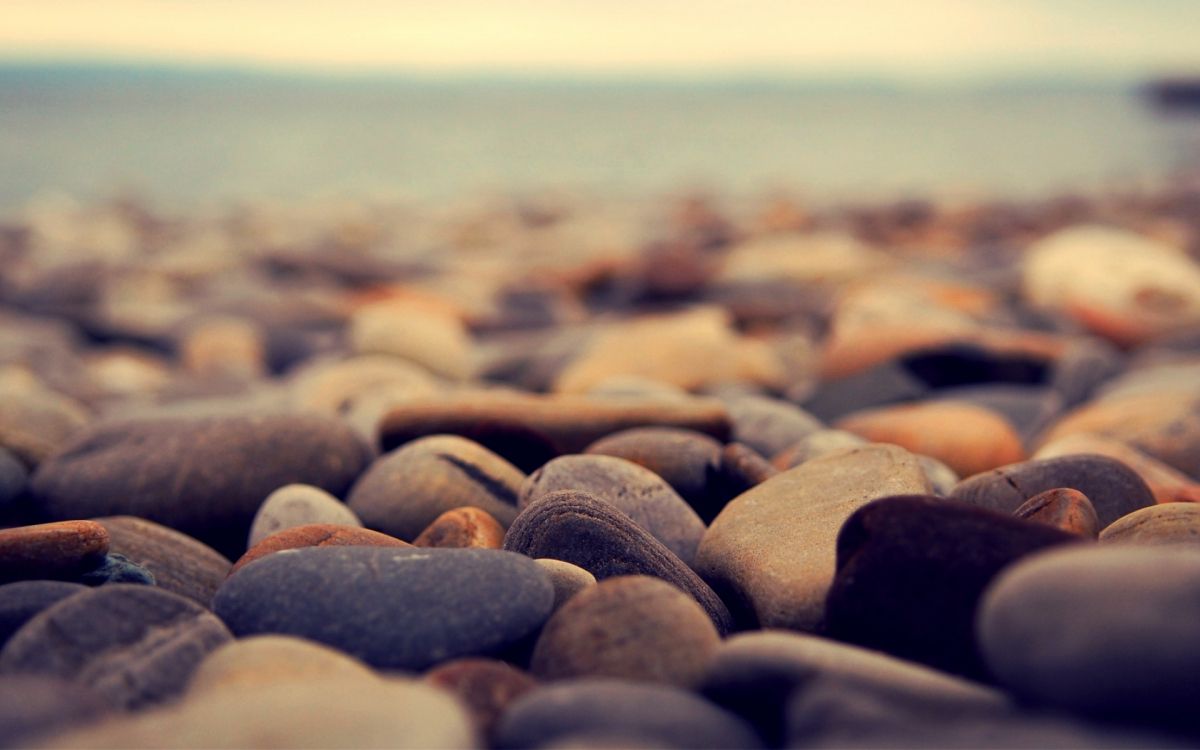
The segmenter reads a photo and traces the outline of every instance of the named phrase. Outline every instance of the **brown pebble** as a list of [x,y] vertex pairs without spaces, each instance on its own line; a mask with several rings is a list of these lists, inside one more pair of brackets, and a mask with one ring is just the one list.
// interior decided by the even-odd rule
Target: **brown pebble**
[[478,548],[501,549],[506,530],[495,518],[480,508],[467,506],[446,511],[436,518],[413,542],[413,546],[420,547],[453,548]]
[[408,543],[382,533],[362,528],[324,524],[311,524],[286,529],[270,536],[258,543],[237,560],[230,571],[230,575],[252,562],[275,552],[306,547],[345,546],[410,547]]
[[109,549],[109,534],[103,526],[93,521],[79,520],[41,524],[0,530],[0,581],[36,578],[57,578],[82,573],[98,565]]
[[1014,517],[1048,525],[1070,533],[1095,539],[1099,531],[1099,524],[1095,510],[1087,496],[1077,490],[1066,488],[1055,488],[1036,495],[1025,502],[1013,513]]
[[1200,504],[1188,502],[1175,502],[1158,504],[1137,510],[1118,519],[1100,532],[1099,540],[1104,543],[1143,545],[1174,545],[1195,546],[1200,545]]
[[558,609],[574,596],[587,588],[596,584],[598,580],[592,573],[577,565],[564,561],[551,558],[539,558],[535,560],[548,575],[553,586],[555,595],[554,610]]
[[457,697],[467,710],[482,737],[490,737],[495,726],[509,705],[517,699],[537,686],[537,680],[527,673],[504,662],[482,658],[465,658],[444,663],[425,674],[424,680],[431,685],[447,690]]
[[207,545],[183,533],[146,519],[132,516],[110,516],[94,519],[107,530],[111,538],[110,551],[124,556],[153,574],[158,587],[187,597],[207,607],[216,591],[230,571],[231,561]]

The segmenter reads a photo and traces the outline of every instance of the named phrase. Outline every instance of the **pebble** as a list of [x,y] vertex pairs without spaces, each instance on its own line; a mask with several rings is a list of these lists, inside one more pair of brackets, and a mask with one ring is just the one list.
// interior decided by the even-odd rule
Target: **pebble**
[[1065,488],[1059,488],[1046,491],[1032,497],[1014,511],[1013,517],[1047,525],[1066,532],[1089,538],[1096,538],[1099,532],[1099,523],[1095,510],[1087,496],[1076,490]]
[[440,376],[455,380],[465,379],[471,374],[473,367],[473,346],[468,332],[460,320],[418,304],[390,300],[364,306],[353,313],[349,321],[348,332],[351,348],[357,354],[385,354],[415,363]]
[[232,639],[228,629],[212,613],[188,599],[149,586],[110,584],[62,599],[31,618],[0,650],[0,674],[32,673],[67,679],[94,690],[116,708],[134,710],[169,701],[181,693],[198,663],[209,652]]
[[837,540],[838,572],[828,593],[825,630],[831,637],[930,665],[941,670],[980,679],[985,673],[975,643],[973,624],[978,601],[988,583],[1004,567],[1040,549],[1078,540],[1073,534],[941,498],[909,496],[880,499],[856,511],[842,527]]
[[1024,699],[1039,705],[1104,717],[1147,718],[1184,724],[1193,722],[1200,686],[1194,678],[1200,666],[1200,632],[1193,626],[1200,616],[1200,553],[1190,549],[1110,545],[1080,545],[1033,556],[1005,570],[989,588],[980,606],[978,623],[979,645],[990,669],[1000,683]]
[[0,511],[3,511],[17,501],[24,491],[28,480],[28,473],[25,467],[15,455],[4,447],[0,446]]
[[588,446],[584,453],[621,458],[648,469],[663,479],[694,509],[711,505],[712,483],[721,461],[722,443],[711,437],[695,431],[661,427],[644,427],[620,431],[605,437]]
[[110,552],[121,555],[150,573],[159,588],[184,596],[206,607],[210,605],[213,596],[228,574],[231,566],[230,561],[212,548],[187,535],[148,520],[131,516],[111,516],[94,519],[108,531],[110,538]]
[[796,697],[823,681],[836,680],[913,713],[918,711],[943,717],[1003,715],[1013,709],[1009,697],[998,691],[927,667],[870,650],[803,633],[769,630],[735,635],[721,643],[707,669],[700,688],[704,696],[750,721],[771,746],[778,746],[786,736],[789,719],[796,720],[790,707]]
[[854,412],[924,398],[929,394],[929,387],[900,362],[886,361],[860,371],[835,379],[822,379],[802,403],[806,411],[824,422],[829,423]]
[[938,397],[949,401],[972,404],[1002,416],[1014,428],[1024,444],[1031,444],[1066,407],[1062,395],[1049,386],[1001,383],[989,383],[938,390]]
[[111,709],[106,702],[93,691],[62,679],[37,675],[2,675],[0,679],[0,748],[28,748],[40,743],[43,739],[80,725],[92,723],[104,717]]
[[1144,545],[1176,545],[1195,546],[1200,544],[1200,504],[1178,502],[1155,505],[1137,510],[1118,519],[1103,529],[1099,535],[1101,543]]
[[296,526],[321,523],[357,527],[362,527],[361,521],[345,504],[321,488],[303,484],[290,484],[275,490],[265,499],[255,515],[250,529],[247,547],[252,547],[265,538],[279,531]]
[[31,471],[52,454],[57,452],[88,425],[91,416],[83,405],[64,395],[57,393],[37,384],[26,387],[14,388],[10,386],[0,387],[0,445],[15,456]]
[[571,563],[589,571],[599,580],[622,575],[646,575],[660,578],[686,592],[702,606],[722,635],[732,628],[733,620],[723,601],[693,570],[627,515],[599,498],[584,492],[560,491],[545,496],[526,507],[510,527],[505,537],[504,548],[534,558],[551,558]]
[[1105,526],[1118,518],[1139,508],[1154,504],[1154,497],[1148,486],[1132,469],[1117,461],[1103,456],[1083,454],[1021,462],[966,478],[954,490],[951,497],[974,506],[1010,515],[1032,497],[1048,490],[1062,488],[1075,489],[1087,496],[1094,508],[1100,525]]
[[620,458],[601,455],[569,455],[554,459],[530,475],[520,491],[519,506],[524,508],[551,493],[567,490],[583,492],[596,496],[627,515],[690,566],[706,526],[696,513],[664,480],[650,470]]
[[173,417],[110,422],[88,429],[63,450],[41,464],[30,486],[39,511],[57,519],[111,515],[136,515],[187,533],[223,552],[243,551],[251,521],[264,497],[278,487],[295,482],[313,484],[336,494],[344,491],[364,467],[369,456],[353,431],[335,420],[310,415],[278,414],[257,416]]
[[160,748],[189,748],[286,750],[292,748],[373,748],[470,750],[478,744],[469,716],[456,700],[437,689],[407,679],[365,684],[361,678],[332,677],[318,682],[289,682],[201,692],[174,706],[115,719],[54,737],[47,748],[121,748],[153,750]]
[[306,683],[358,679],[368,683],[378,678],[377,674],[362,662],[342,652],[310,640],[284,635],[256,635],[231,641],[209,653],[193,672],[187,687],[188,696],[207,691],[218,691],[233,688],[268,687],[275,684],[289,682]]
[[418,438],[438,434],[459,435],[477,442],[500,455],[524,471],[532,471],[558,455],[581,452],[597,440],[614,432],[640,426],[663,426],[695,430],[724,441],[730,434],[729,416],[722,403],[711,399],[665,400],[654,398],[627,398],[524,394],[475,393],[411,403],[394,407],[380,422],[379,442],[384,450],[390,450]]
[[31,618],[51,605],[67,597],[87,590],[86,586],[73,582],[46,580],[27,580],[0,585],[0,647]]
[[835,572],[835,537],[843,522],[857,509],[875,498],[901,494],[924,494],[932,489],[916,457],[896,446],[873,445],[825,455],[775,476],[730,502],[709,527],[701,543],[695,569],[727,600],[745,611],[741,614],[766,627],[813,630],[823,618],[825,597]]
[[254,379],[263,375],[267,369],[265,336],[261,328],[250,320],[231,316],[211,316],[189,327],[179,343],[179,357],[185,369],[198,376],[210,378]]
[[444,512],[465,506],[477,507],[485,511],[506,528],[517,514],[517,500],[525,475],[506,460],[472,440],[452,435],[436,435],[415,440],[377,459],[357,481],[347,497],[347,505],[366,526],[407,541],[413,541]]
[[765,456],[773,456],[815,432],[824,428],[822,423],[815,417],[799,407],[785,401],[761,396],[741,395],[723,399],[728,409],[732,426],[731,439],[744,444]]
[[834,426],[873,442],[896,444],[914,453],[930,456],[944,463],[957,474],[967,476],[1021,461],[1026,457],[1021,438],[1009,421],[992,411],[969,403],[945,400],[893,406],[853,413],[839,420]]
[[498,550],[466,549],[402,549],[370,547],[321,547],[290,550],[271,555],[233,574],[214,598],[214,610],[238,637],[264,633],[282,633],[308,638],[349,653],[377,668],[420,670],[455,657],[497,653],[535,632],[550,614],[554,598],[553,587],[539,565],[521,556]]
[[436,518],[412,543],[417,547],[470,548],[500,549],[503,545],[505,529],[495,518],[482,509],[471,507],[462,507],[447,511]]
[[371,393],[386,392],[399,402],[402,398],[420,399],[427,398],[440,392],[437,380],[430,372],[411,362],[385,355],[359,355],[336,361],[325,361],[303,366],[290,376],[291,401],[298,409],[329,415],[344,413],[351,409],[355,400]]
[[554,607],[555,611],[577,594],[591,586],[597,583],[596,577],[589,571],[571,563],[550,558],[537,558],[536,562],[544,568],[554,589],[555,596]]
[[1120,441],[1086,433],[1069,434],[1042,445],[1033,457],[1038,459],[1080,454],[1098,454],[1120,461],[1139,474],[1149,487],[1158,503],[1185,502],[1200,502],[1200,484],[1182,472],[1135,448]]
[[631,681],[664,683],[691,689],[699,682],[720,641],[720,637],[708,615],[693,598],[661,579],[645,576],[619,576],[606,579],[578,594],[556,611],[543,628],[532,655],[531,672],[538,677],[549,680],[577,677],[612,677]]
[[618,747],[637,741],[664,748],[736,748],[745,750],[763,747],[762,743],[751,727],[739,718],[688,691],[665,685],[627,682],[611,679],[592,678],[560,681],[528,692],[510,706],[500,721],[495,734],[495,747],[503,749],[540,747],[575,736],[597,735],[621,738]]
[[227,574],[231,575],[247,565],[266,556],[283,551],[315,547],[357,546],[378,547],[398,547],[409,548],[411,544],[385,534],[362,528],[329,524],[309,524],[289,528],[267,537],[243,554],[232,566]]
[[0,582],[36,578],[73,578],[99,566],[109,549],[109,534],[102,525],[91,521],[62,521],[0,530]]
[[423,679],[426,683],[447,691],[454,695],[468,711],[480,737],[487,739],[491,737],[500,718],[514,701],[537,687],[538,681],[527,673],[507,663],[491,659],[475,658],[466,658],[447,662],[425,673]]
[[800,465],[810,459],[849,448],[859,447],[867,444],[867,440],[844,430],[824,429],[812,433],[791,446],[772,457],[772,465],[780,471],[785,471]]

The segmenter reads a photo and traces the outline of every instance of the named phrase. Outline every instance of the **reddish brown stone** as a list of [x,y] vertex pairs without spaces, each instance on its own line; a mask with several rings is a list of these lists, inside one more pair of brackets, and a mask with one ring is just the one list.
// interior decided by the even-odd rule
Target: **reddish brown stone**
[[1095,509],[1087,496],[1077,490],[1066,488],[1056,488],[1037,494],[1024,503],[1012,514],[1017,518],[1047,525],[1071,533],[1095,539],[1099,531],[1099,524]]
[[525,672],[501,661],[482,658],[465,658],[444,663],[426,674],[423,679],[430,684],[448,691],[455,695],[467,709],[482,737],[490,737],[497,722],[511,703],[538,685],[537,680]]
[[41,524],[0,530],[0,581],[33,578],[56,578],[81,573],[99,564],[109,549],[109,534],[104,527],[93,521],[79,520]]
[[413,541],[415,547],[463,548],[473,547],[478,548],[501,549],[506,530],[498,521],[484,510],[470,506],[452,509],[441,514]]
[[275,552],[306,547],[344,546],[411,547],[408,543],[382,533],[361,528],[326,524],[311,524],[286,529],[266,538],[247,551],[232,567],[230,575],[252,562]]

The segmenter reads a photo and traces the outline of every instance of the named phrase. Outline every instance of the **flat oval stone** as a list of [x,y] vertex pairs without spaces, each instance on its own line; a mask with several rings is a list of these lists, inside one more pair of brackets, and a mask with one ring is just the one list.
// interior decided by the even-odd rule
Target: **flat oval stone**
[[853,413],[839,420],[834,427],[858,435],[872,442],[892,443],[918,454],[931,456],[944,463],[959,475],[971,475],[1020,461],[1026,457],[1021,438],[1008,420],[990,410],[964,402],[946,401],[930,401],[921,403],[897,405]]
[[451,658],[496,653],[530,635],[547,619],[553,605],[553,589],[541,567],[528,558],[499,550],[413,549],[349,547],[301,548],[268,556],[230,576],[214,598],[214,610],[238,636],[265,633],[283,633],[311,639],[346,652],[380,669],[422,669]]
[[102,719],[111,709],[105,701],[89,689],[62,679],[37,675],[0,675],[0,747],[9,748],[32,747],[44,738],[72,728]]
[[831,637],[937,667],[945,671],[977,677],[985,674],[975,644],[973,625],[978,601],[985,587],[1000,570],[1024,556],[1048,547],[1078,540],[1076,535],[939,498],[910,496],[880,499],[856,511],[844,524],[837,538],[838,571],[828,594],[825,629]]
[[0,582],[36,578],[73,578],[95,567],[102,562],[109,548],[109,535],[102,525],[90,521],[65,521],[4,529],[0,529]]
[[175,528],[225,552],[244,549],[249,526],[263,498],[278,487],[295,482],[311,484],[336,494],[343,493],[369,460],[367,450],[350,428],[331,418],[296,414],[252,416],[168,417],[106,423],[87,430],[56,455],[43,462],[34,476],[30,488],[39,509],[53,519],[127,514],[142,517]]
[[189,695],[204,691],[214,691],[235,688],[267,686],[283,682],[309,682],[318,683],[322,681],[360,679],[368,683],[381,678],[364,663],[340,651],[306,639],[283,635],[259,635],[234,640],[209,653],[192,674],[187,688]]
[[593,678],[562,681],[528,692],[515,702],[500,720],[495,737],[495,747],[512,749],[544,746],[574,735],[614,735],[622,740],[646,740],[656,747],[679,748],[758,748],[763,745],[752,728],[736,716],[687,691],[669,686]]
[[1011,710],[1011,700],[999,691],[913,663],[870,650],[802,633],[779,631],[760,631],[735,635],[720,644],[702,682],[701,691],[707,698],[751,721],[772,747],[780,745],[784,739],[787,713],[793,698],[823,680],[835,679],[868,692],[911,712],[914,707],[942,716],[997,715]]
[[1147,545],[1182,545],[1193,546],[1200,545],[1200,505],[1192,503],[1166,503],[1143,508],[1119,518],[1101,531],[1099,537],[1101,543]]
[[440,515],[414,540],[413,545],[419,547],[471,548],[501,549],[506,530],[498,521],[484,510],[473,507],[464,507],[450,510]]
[[1088,497],[1096,512],[1099,523],[1103,526],[1139,508],[1154,504],[1154,496],[1144,481],[1131,469],[1119,462],[1105,456],[1081,454],[1048,459],[1032,460],[981,473],[963,480],[954,490],[951,497],[974,506],[1010,515],[1033,496],[1051,489],[1066,488],[1078,490]]
[[688,593],[703,607],[721,633],[729,632],[733,624],[731,615],[719,596],[690,568],[661,543],[623,513],[599,498],[583,492],[562,491],[548,494],[527,507],[516,519],[506,535],[504,548],[534,558],[547,557],[572,563],[590,572],[599,580],[621,575],[647,575],[660,578]]
[[571,598],[585,589],[597,583],[596,577],[590,572],[572,563],[550,558],[539,558],[535,561],[544,568],[554,588],[555,596],[554,610],[556,611]]
[[151,521],[131,516],[111,516],[93,519],[109,532],[111,552],[119,554],[153,574],[155,585],[164,590],[180,594],[208,608],[217,589],[227,576],[231,567],[230,561],[211,547],[187,535]]
[[408,543],[385,534],[361,528],[328,524],[310,524],[286,529],[266,538],[249,550],[235,562],[229,572],[229,576],[247,565],[268,555],[282,551],[313,547],[353,546],[364,547],[411,547]]
[[897,446],[876,445],[842,451],[811,460],[762,483],[730,502],[708,529],[698,550],[696,570],[730,601],[740,603],[747,615],[765,627],[814,629],[823,617],[825,596],[836,571],[835,537],[844,520],[872,499],[898,494],[927,493],[931,488],[917,458]]
[[666,481],[691,507],[696,508],[709,504],[710,484],[713,475],[720,463],[721,443],[710,436],[695,431],[663,427],[642,427],[621,431],[602,438],[589,446],[584,453],[621,458],[648,469]]
[[0,647],[31,618],[48,607],[67,597],[88,590],[83,584],[73,582],[46,580],[27,580],[0,585]]
[[1014,511],[1013,517],[1046,525],[1087,538],[1095,538],[1099,532],[1099,524],[1095,510],[1087,496],[1076,490],[1065,488],[1057,488],[1040,493],[1029,499]]
[[9,639],[0,654],[0,673],[34,673],[67,679],[95,690],[115,707],[132,710],[171,700],[183,690],[193,671],[207,653],[232,639],[228,630],[213,614],[189,599],[147,586],[112,584],[67,597],[36,615]]
[[1159,548],[1112,545],[1087,545],[1056,550],[1028,558],[1006,570],[990,587],[981,604],[978,623],[979,645],[990,669],[1002,685],[1035,704],[1111,717],[1140,717],[1191,724],[1200,692],[1195,676],[1200,668],[1200,631],[1194,625],[1200,618],[1200,553],[1183,547]]
[[687,564],[691,564],[705,527],[698,515],[666,482],[651,471],[624,459],[601,455],[569,455],[554,459],[530,475],[522,488],[519,505],[524,508],[550,493],[566,490],[585,492],[594,495],[626,514]]
[[486,739],[491,737],[500,718],[511,704],[523,695],[537,687],[538,681],[527,673],[507,663],[491,659],[467,658],[445,663],[426,673],[423,678],[425,682],[449,692],[456,696],[469,713],[480,736]]
[[664,683],[690,688],[698,683],[721,640],[707,614],[690,596],[660,579],[644,576],[621,576],[606,579],[575,596],[554,614],[543,628],[533,652],[530,670],[541,679],[559,679],[573,677],[611,677],[635,681]]
[[506,527],[517,514],[517,498],[526,475],[498,455],[471,440],[452,435],[437,435],[412,441],[376,460],[353,487],[346,502],[366,526],[407,541],[413,540],[442,513],[463,506],[477,507],[486,511]]
[[382,420],[380,426],[380,445],[385,452],[418,438],[438,434],[452,434],[471,439],[494,451],[525,471],[532,471],[557,455],[582,452],[588,445],[609,434],[633,427],[662,426],[690,429],[724,440],[729,436],[729,418],[725,407],[716,400],[693,398],[678,401],[649,398],[584,397],[580,396],[512,393],[500,394],[476,393],[403,404],[392,409]]
[[365,684],[361,678],[335,678],[311,682],[285,682],[202,692],[168,708],[131,715],[54,737],[47,747],[67,749],[88,748],[122,748],[152,750],[167,747],[236,750],[253,747],[268,750],[299,748],[388,748],[469,750],[478,744],[469,716],[454,698],[435,688],[410,680],[373,681]]
[[290,484],[273,491],[262,503],[252,521],[247,546],[252,547],[270,535],[291,527],[319,523],[361,527],[363,522],[346,505],[323,489],[303,484]]

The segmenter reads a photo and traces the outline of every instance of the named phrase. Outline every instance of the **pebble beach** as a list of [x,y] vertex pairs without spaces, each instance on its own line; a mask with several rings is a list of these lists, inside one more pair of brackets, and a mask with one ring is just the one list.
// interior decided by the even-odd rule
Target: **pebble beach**
[[813,203],[785,193],[735,200],[698,192],[627,201],[561,192],[426,203],[379,200],[238,201],[219,209],[167,210],[135,198],[82,201],[47,195],[0,221],[0,746],[54,748],[560,748],[1195,747],[1200,734],[1200,288],[1200,179],[1187,174],[1133,187],[1035,199]]

